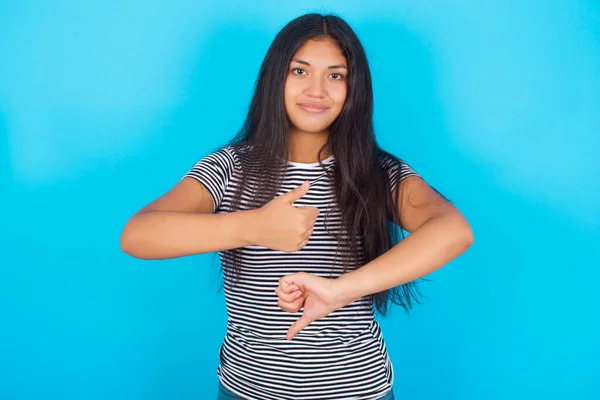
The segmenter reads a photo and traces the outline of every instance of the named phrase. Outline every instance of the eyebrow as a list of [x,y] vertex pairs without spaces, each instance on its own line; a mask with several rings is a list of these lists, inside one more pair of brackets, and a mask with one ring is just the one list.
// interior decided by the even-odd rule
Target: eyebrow
[[[311,66],[311,64],[306,61],[299,59],[294,59],[291,61],[301,64],[309,66]],[[332,69],[341,68],[346,69],[348,68],[344,65],[340,64],[341,65],[332,65],[328,66],[328,69]]]

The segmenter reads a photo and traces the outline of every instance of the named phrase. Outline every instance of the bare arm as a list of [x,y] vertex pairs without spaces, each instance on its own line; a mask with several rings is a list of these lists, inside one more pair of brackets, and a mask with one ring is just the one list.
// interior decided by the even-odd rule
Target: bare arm
[[356,299],[401,285],[433,272],[457,257],[468,249],[474,241],[470,226],[462,214],[451,204],[438,194],[419,177],[407,177],[396,190],[401,190],[399,208],[402,224],[411,234],[387,252],[364,266],[339,278],[340,291],[343,295],[342,303],[350,303]]
[[295,335],[311,323],[360,298],[404,284],[426,275],[438,269],[467,250],[473,242],[473,235],[467,221],[455,207],[438,194],[419,177],[409,176],[403,180],[396,190],[400,190],[400,200],[396,207],[400,210],[401,224],[411,234],[386,252],[360,268],[334,279],[325,278],[303,272],[292,274],[282,277],[276,290],[279,299],[278,303],[281,308],[289,312],[298,312],[303,306],[303,314],[288,330],[287,339],[291,340]]
[[252,211],[244,211],[225,214],[213,214],[213,201],[206,187],[193,178],[185,177],[166,193],[137,212],[127,223],[123,230],[120,241],[122,250],[133,257],[145,259],[164,259],[225,250],[245,246],[251,242],[249,229],[252,225]]
[[193,178],[185,177],[165,194],[136,213],[127,223],[121,235],[121,247],[123,251],[137,258],[150,259],[163,259],[232,249],[252,245],[260,245],[276,250],[290,252],[297,251],[306,245],[319,212],[318,208],[312,207],[295,208],[293,202],[299,199],[309,190],[308,182],[280,196],[258,209],[220,214],[213,214],[213,200],[205,186]]

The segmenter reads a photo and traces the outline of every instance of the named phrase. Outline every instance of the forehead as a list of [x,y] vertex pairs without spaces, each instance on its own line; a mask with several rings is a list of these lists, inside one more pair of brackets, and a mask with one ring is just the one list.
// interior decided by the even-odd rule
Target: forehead
[[293,58],[301,59],[313,65],[324,64],[343,64],[346,62],[346,58],[337,44],[331,40],[309,40],[302,45],[295,54]]

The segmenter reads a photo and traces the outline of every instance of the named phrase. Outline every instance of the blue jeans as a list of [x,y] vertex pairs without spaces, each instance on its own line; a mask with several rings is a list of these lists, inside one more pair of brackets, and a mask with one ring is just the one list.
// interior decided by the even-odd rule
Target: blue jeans
[[[219,388],[217,398],[217,400],[243,400],[243,398],[236,395],[230,391],[226,388],[219,382]],[[394,396],[393,391],[390,391],[390,392],[379,399],[380,400],[394,400]]]

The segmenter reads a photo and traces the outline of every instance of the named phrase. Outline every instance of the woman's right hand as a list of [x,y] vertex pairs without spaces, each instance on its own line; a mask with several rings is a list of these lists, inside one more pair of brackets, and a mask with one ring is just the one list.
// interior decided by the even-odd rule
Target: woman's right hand
[[253,230],[256,235],[254,240],[255,244],[275,250],[287,252],[294,252],[303,248],[308,242],[313,230],[319,211],[318,207],[304,206],[295,207],[293,203],[303,197],[309,189],[310,183],[306,180],[302,185],[280,196],[275,198],[261,208],[255,210],[255,215],[254,222],[256,225]]

